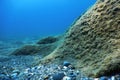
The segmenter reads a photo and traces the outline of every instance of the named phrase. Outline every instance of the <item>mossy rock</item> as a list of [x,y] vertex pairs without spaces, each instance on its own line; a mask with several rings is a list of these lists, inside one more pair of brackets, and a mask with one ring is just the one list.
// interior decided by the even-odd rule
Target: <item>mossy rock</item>
[[[120,67],[120,44],[120,4],[120,0],[97,0],[97,1],[94,6],[90,9],[74,23],[66,33],[62,44],[59,48],[55,50],[57,52],[52,53],[43,59],[45,60],[45,61],[50,59],[51,60],[50,62],[62,61],[67,60],[68,62],[71,58],[73,61],[72,61],[75,65],[75,66],[79,68],[86,76],[95,77],[99,77],[103,75],[107,75],[108,76],[113,75],[110,73],[119,74],[120,72],[119,73]],[[56,57],[56,55],[61,55],[65,57],[59,58],[61,57]]]
[[38,41],[37,44],[49,44],[57,42],[59,39],[58,37],[49,36],[49,37],[44,38]]
[[36,45],[26,45],[22,47],[17,49],[13,52],[10,54],[15,55],[41,55],[41,57],[43,57],[49,54],[53,51],[55,50],[53,49],[56,49],[58,44],[52,44],[42,45],[38,45],[34,44]]
[[20,48],[15,50],[12,54],[15,55],[29,55],[34,54],[39,52],[40,50],[39,46],[31,45],[26,45]]

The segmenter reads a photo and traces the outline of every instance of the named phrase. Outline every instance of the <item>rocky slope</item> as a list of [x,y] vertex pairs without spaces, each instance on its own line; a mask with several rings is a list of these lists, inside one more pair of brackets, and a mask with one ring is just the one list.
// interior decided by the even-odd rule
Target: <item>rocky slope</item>
[[50,36],[48,37],[44,37],[46,38],[41,39],[35,44],[27,44],[23,46],[22,47],[17,49],[10,54],[18,56],[21,55],[25,55],[23,56],[32,55],[41,55],[39,56],[43,57],[47,55],[53,51],[55,50],[53,49],[56,49],[58,45],[60,39],[59,38],[61,37],[56,36],[58,37],[54,37]]
[[120,73],[120,0],[98,0],[93,7],[89,10],[72,25],[68,31],[65,36],[65,38],[61,45],[50,54],[43,59],[43,62],[60,62],[64,60],[72,61],[76,66],[78,68],[88,76],[97,77],[99,77],[103,75],[108,75],[106,76],[113,75],[119,73]]

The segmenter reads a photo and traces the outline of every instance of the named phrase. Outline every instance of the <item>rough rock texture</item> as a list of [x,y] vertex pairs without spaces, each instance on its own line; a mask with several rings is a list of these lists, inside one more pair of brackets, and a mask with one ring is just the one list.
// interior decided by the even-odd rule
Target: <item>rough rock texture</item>
[[43,61],[47,62],[54,61],[59,62],[63,60],[73,61],[76,66],[78,68],[88,76],[97,77],[99,77],[103,75],[108,75],[106,76],[112,75],[118,73],[120,73],[120,0],[98,0],[93,7],[89,10],[72,25],[66,34],[64,41],[60,47],[55,50],[49,55],[44,58]]
[[39,46],[31,45],[26,45],[20,48],[15,50],[12,54],[17,55],[29,55],[34,54],[39,52],[40,50]]
[[37,44],[49,44],[57,42],[59,39],[59,37],[56,37],[50,36],[45,38],[44,38],[38,41]]
[[56,49],[58,45],[59,41],[59,38],[57,37],[48,37],[46,38],[41,39],[36,43],[38,44],[30,45],[26,45],[22,47],[15,50],[12,54],[13,55],[34,55],[39,54],[44,57],[45,56],[52,52],[52,50],[53,52],[55,48]]

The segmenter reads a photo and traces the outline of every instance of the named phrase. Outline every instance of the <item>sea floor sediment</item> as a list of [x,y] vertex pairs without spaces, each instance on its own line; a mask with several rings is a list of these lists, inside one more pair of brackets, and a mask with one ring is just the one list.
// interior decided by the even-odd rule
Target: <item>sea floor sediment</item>
[[[40,65],[32,67],[22,67],[22,65],[24,66],[25,64],[20,65],[19,68],[15,67],[15,65],[19,65],[20,64],[15,64],[12,66],[2,66],[0,69],[1,69],[0,74],[0,80],[120,80],[120,74],[118,74],[110,76],[102,76],[98,78],[94,78],[85,76],[83,73],[75,68],[73,64],[72,66],[71,63],[66,63],[68,64],[64,63],[66,64],[63,63],[62,65],[52,64],[46,65],[48,64],[42,65]],[[20,67],[21,65],[21,69]]]

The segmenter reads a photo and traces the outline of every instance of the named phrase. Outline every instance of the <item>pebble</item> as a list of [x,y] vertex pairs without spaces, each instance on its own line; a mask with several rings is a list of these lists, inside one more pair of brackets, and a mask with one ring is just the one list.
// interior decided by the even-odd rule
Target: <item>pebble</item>
[[115,77],[113,76],[112,75],[111,80],[115,80]]
[[64,75],[63,80],[71,80],[71,78],[67,76],[65,76]]
[[103,76],[99,78],[94,78],[83,76],[83,74],[78,70],[76,70],[74,66],[70,63],[65,61],[63,64],[64,65],[57,65],[53,64],[49,65],[41,65],[33,67],[29,67],[22,70],[16,69],[16,68],[14,69],[10,72],[9,72],[6,71],[7,67],[3,68],[4,70],[5,68],[5,72],[6,72],[8,73],[2,74],[0,72],[0,80],[116,80],[120,80],[120,75],[118,74],[119,75],[114,75],[112,76],[108,79],[108,77],[104,76]]
[[58,74],[54,74],[52,77],[53,80],[62,80],[65,75],[64,73],[56,73]]
[[69,67],[67,66],[71,65],[71,63],[67,61],[64,61],[63,66]]
[[99,78],[94,78],[94,80],[99,80]]

